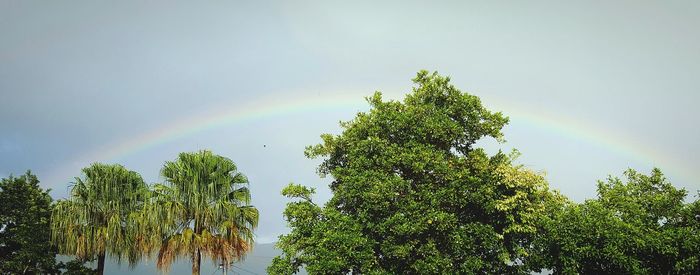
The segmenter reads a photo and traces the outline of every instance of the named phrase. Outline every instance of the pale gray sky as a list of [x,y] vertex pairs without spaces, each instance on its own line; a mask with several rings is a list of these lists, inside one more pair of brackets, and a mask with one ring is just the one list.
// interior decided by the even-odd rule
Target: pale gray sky
[[577,201],[595,196],[595,181],[630,167],[646,172],[658,165],[676,185],[696,193],[699,183],[700,97],[700,3],[693,1],[532,1],[525,2],[461,1],[382,2],[372,1],[229,1],[225,2],[125,1],[0,1],[0,176],[32,169],[56,198],[65,197],[68,183],[90,161],[118,162],[142,174],[150,182],[159,182],[158,172],[164,161],[174,159],[178,152],[209,148],[234,160],[250,179],[254,204],[262,211],[258,239],[268,243],[286,231],[281,214],[286,201],[278,193],[289,181],[316,186],[322,199],[328,198],[327,181],[314,174],[317,161],[304,159],[303,147],[319,142],[318,134],[339,131],[337,121],[352,119],[359,106],[281,114],[225,124],[172,139],[113,159],[82,159],[110,149],[167,125],[182,123],[211,112],[263,106],[262,99],[313,100],[350,96],[359,104],[376,89],[396,98],[409,91],[416,71],[427,68],[451,76],[456,86],[481,97],[486,105],[511,117],[511,124],[505,130],[508,144],[483,143],[491,150],[517,148],[523,153],[521,162],[534,169],[546,171],[551,185]]

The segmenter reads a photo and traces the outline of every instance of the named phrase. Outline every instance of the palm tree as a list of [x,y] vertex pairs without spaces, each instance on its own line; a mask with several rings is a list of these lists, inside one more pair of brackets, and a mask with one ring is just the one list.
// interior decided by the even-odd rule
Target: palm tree
[[83,169],[83,178],[76,178],[71,190],[69,199],[58,200],[52,212],[51,233],[52,241],[58,248],[60,254],[76,256],[80,260],[91,260],[97,258],[98,262],[97,268],[98,274],[103,274],[104,270],[105,256],[108,254],[120,261],[124,258],[128,260],[131,266],[135,265],[143,254],[134,244],[137,237],[132,226],[129,226],[129,215],[133,214],[141,207],[149,189],[139,174],[128,170],[119,164],[111,165],[95,163]]
[[144,214],[156,216],[141,219],[155,221],[156,230],[162,237],[157,259],[158,269],[167,269],[178,256],[190,256],[192,263],[192,274],[199,274],[202,255],[226,266],[241,259],[252,247],[254,239],[253,233],[258,221],[258,210],[250,204],[250,193],[247,187],[248,181],[246,177],[237,171],[237,167],[231,160],[208,151],[200,151],[195,153],[180,153],[176,161],[166,162],[160,173],[167,184],[154,186],[154,196]]

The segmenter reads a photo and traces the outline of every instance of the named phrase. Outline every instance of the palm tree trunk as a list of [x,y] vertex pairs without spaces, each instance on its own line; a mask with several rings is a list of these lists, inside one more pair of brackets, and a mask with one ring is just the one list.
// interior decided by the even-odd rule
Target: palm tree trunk
[[105,254],[103,253],[104,254],[99,254],[98,257],[97,274],[102,275],[104,274],[105,258]]
[[192,259],[192,274],[194,275],[198,275],[200,274],[201,254],[199,249],[197,249],[193,252]]

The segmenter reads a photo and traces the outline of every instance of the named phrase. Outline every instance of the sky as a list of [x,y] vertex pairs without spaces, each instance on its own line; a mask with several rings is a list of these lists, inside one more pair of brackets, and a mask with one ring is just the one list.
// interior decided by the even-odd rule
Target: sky
[[187,1],[0,1],[0,176],[18,175],[31,168],[55,199],[65,198],[72,178],[80,175],[80,169],[93,162],[119,163],[141,174],[148,183],[163,182],[158,173],[164,162],[175,159],[178,153],[208,149],[232,159],[249,178],[253,204],[261,211],[260,226],[256,232],[258,243],[269,243],[288,230],[281,215],[287,201],[279,192],[289,181],[317,188],[319,202],[329,199],[328,178],[320,178],[315,171],[321,160],[304,158],[303,147],[319,143],[321,133],[340,133],[339,121],[352,119],[357,112],[369,109],[363,98],[379,90],[389,99],[401,99],[411,88],[416,71],[424,69],[450,76],[455,87],[480,97],[487,108],[505,113],[511,121],[504,131],[507,142],[500,144],[488,139],[479,143],[490,151],[518,149],[522,154],[519,162],[534,170],[545,172],[551,186],[576,201],[594,198],[596,181],[632,168],[648,173],[652,167],[660,167],[675,186],[688,189],[692,196],[700,187],[700,108],[700,31],[700,3],[695,1],[473,1],[365,1]]

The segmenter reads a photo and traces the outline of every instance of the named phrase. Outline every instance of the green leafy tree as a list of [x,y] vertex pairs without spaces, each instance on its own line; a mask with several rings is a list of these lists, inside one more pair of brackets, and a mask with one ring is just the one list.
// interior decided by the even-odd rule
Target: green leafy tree
[[148,193],[148,187],[138,173],[128,170],[119,164],[112,165],[96,163],[82,169],[83,177],[77,178],[70,192],[70,198],[57,201],[52,213],[52,240],[58,247],[60,254],[76,256],[80,260],[97,259],[97,274],[103,274],[106,255],[114,257],[119,261],[126,258],[132,266],[138,262],[144,253],[137,244],[138,230],[132,226],[133,222],[130,217],[141,208]]
[[84,266],[89,261],[87,260],[74,259],[67,262],[62,262],[58,265],[61,270],[63,275],[90,275],[97,274],[97,270]]
[[299,200],[289,203],[284,215],[291,228],[291,233],[280,237],[278,245],[285,253],[273,260],[268,273],[290,274],[304,268],[311,273],[526,273],[533,240],[539,231],[538,217],[549,211],[548,207],[563,199],[550,191],[542,175],[512,163],[517,155],[500,153],[490,156],[474,143],[488,136],[502,141],[501,129],[509,120],[501,114],[488,111],[476,96],[461,92],[449,83],[449,78],[421,71],[414,80],[416,85],[403,101],[384,101],[378,92],[367,99],[372,110],[357,115],[352,121],[340,123],[344,130],[340,135],[322,134],[323,144],[308,147],[305,153],[309,157],[324,157],[319,169],[321,176],[331,175],[334,179],[330,186],[333,196],[324,206],[312,202],[313,189],[291,184],[282,194]]
[[626,171],[627,182],[612,177],[598,183],[598,198],[587,201],[581,204],[571,204],[550,220],[542,247],[547,247],[542,255],[548,255],[548,266],[557,274],[700,274],[700,213],[697,202],[686,204],[684,200],[687,194],[685,190],[676,188],[664,178],[660,170],[654,169],[648,177],[633,170]]
[[47,191],[43,190],[39,187],[39,179],[28,170],[23,176],[4,178],[0,181],[0,274],[28,274],[53,273],[57,272],[55,260],[56,250],[49,242],[50,238],[51,198]]
[[156,221],[148,231],[156,232],[161,242],[157,260],[157,267],[167,269],[178,256],[188,255],[192,262],[192,274],[199,274],[202,255],[227,266],[243,257],[252,247],[254,239],[253,231],[258,222],[258,210],[250,204],[250,193],[247,187],[248,179],[237,171],[237,167],[231,160],[208,151],[200,151],[195,153],[181,153],[175,161],[166,162],[161,172],[167,184],[155,186],[152,202],[146,209],[143,220]]
[[[354,220],[332,208],[323,208],[315,204],[312,200],[314,190],[300,185],[290,184],[281,193],[285,196],[299,200],[288,204],[284,214],[294,231],[288,235],[280,237],[279,244],[285,253],[298,256],[293,258],[273,258],[273,263],[268,269],[268,274],[291,274],[297,272],[301,266],[305,265],[307,271],[312,274],[340,274],[347,273],[351,270],[378,270],[379,266],[372,249],[371,242],[361,231],[362,227]],[[302,254],[295,253],[304,250]]]

